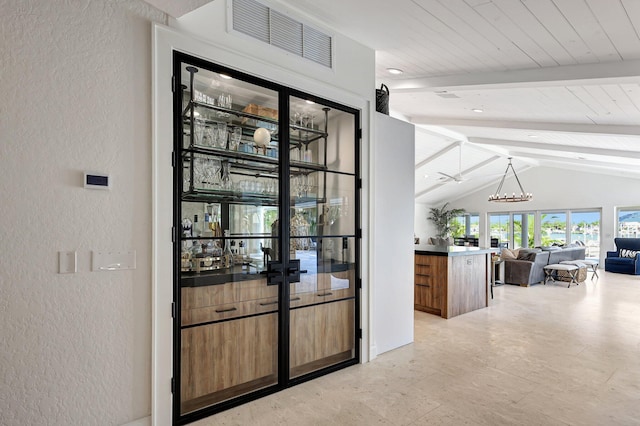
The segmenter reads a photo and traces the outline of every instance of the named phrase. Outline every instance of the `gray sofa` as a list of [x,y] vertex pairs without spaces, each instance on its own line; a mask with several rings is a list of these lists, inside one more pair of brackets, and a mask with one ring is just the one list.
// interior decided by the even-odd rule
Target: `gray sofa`
[[574,247],[546,247],[531,249],[520,249],[518,259],[505,259],[505,283],[523,286],[528,286],[543,282],[545,277],[544,266],[551,264],[555,264],[565,260],[576,260],[585,258],[585,246],[578,246]]

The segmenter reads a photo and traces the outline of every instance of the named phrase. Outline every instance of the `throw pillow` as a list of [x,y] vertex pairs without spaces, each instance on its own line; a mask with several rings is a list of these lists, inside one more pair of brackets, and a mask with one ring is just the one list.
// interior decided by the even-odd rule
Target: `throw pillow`
[[635,258],[639,251],[637,251],[626,249],[620,249],[620,256],[626,258]]
[[523,260],[528,261],[535,262],[537,254],[536,252],[520,252],[517,258],[519,260]]
[[501,251],[501,258],[504,260],[514,260],[517,258],[516,257],[510,249],[504,248]]

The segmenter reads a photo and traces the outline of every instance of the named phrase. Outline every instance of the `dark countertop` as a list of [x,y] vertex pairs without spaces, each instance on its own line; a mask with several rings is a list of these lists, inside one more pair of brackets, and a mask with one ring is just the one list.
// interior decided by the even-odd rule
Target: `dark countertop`
[[[181,272],[180,281],[182,287],[194,287],[225,284],[231,282],[235,282],[251,280],[257,280],[264,279],[265,275],[253,265],[249,266],[236,265],[232,268],[227,268],[211,271],[204,271],[200,273],[192,272]],[[337,262],[328,264],[324,263],[314,266],[314,270],[309,270],[308,266],[304,266],[300,268],[307,271],[303,273],[312,274],[321,273],[342,272],[356,268],[354,263],[339,263]]]
[[462,246],[440,246],[422,244],[418,245],[415,245],[415,254],[442,256],[460,256],[477,255],[494,253],[499,249],[491,248],[472,247]]

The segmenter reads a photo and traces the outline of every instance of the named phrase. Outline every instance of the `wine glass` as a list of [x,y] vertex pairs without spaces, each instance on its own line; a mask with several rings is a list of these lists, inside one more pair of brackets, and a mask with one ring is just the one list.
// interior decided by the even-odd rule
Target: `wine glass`
[[215,135],[215,131],[213,127],[213,125],[207,125],[205,128],[204,134],[203,135],[202,146],[212,146]]
[[305,114],[302,114],[300,119],[301,125],[302,127],[307,128],[311,118],[309,114],[307,113],[303,113]]
[[206,159],[202,157],[196,157],[193,161],[194,172],[193,177],[193,181],[194,180],[193,184],[195,188],[205,188],[205,183],[207,175],[207,168]]
[[210,181],[211,186],[214,188],[219,188],[221,185],[221,173],[222,165],[220,159],[209,159]]
[[206,126],[204,121],[202,120],[196,119],[194,122],[194,131],[195,135],[194,144],[197,145],[203,145],[203,139],[205,131]]
[[226,122],[222,122],[217,124],[217,129],[216,146],[221,148],[225,148],[227,143],[227,126]]
[[222,164],[222,175],[221,179],[222,183],[222,189],[226,190],[230,190],[232,186],[231,180],[230,177],[230,166],[229,161],[224,161]]
[[242,138],[242,128],[238,126],[237,126],[232,130],[231,134],[229,146],[229,150],[236,151]]

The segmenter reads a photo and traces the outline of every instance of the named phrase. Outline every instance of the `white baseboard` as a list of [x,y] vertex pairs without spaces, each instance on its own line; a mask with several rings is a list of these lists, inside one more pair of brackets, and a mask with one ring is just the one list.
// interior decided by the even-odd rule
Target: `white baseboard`
[[373,345],[374,346],[370,346],[369,353],[369,361],[370,361],[374,360],[377,356],[377,346]]
[[124,426],[151,426],[151,416],[146,416],[148,417],[141,418],[128,423],[121,425]]

